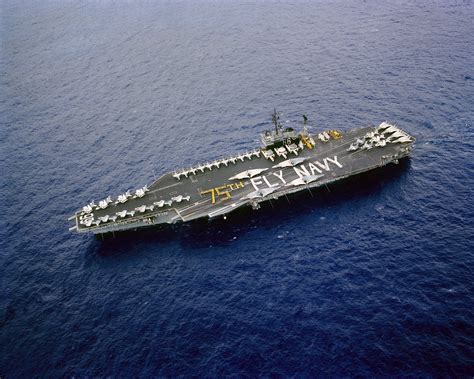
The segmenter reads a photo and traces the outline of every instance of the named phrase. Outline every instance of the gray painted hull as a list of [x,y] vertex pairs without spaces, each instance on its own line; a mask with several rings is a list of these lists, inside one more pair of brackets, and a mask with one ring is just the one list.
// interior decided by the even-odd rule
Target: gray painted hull
[[88,232],[98,234],[136,229],[156,225],[190,221],[196,219],[222,217],[235,210],[245,206],[259,207],[259,203],[295,192],[326,185],[342,179],[387,165],[409,155],[412,149],[415,139],[399,129],[406,137],[402,138],[402,142],[390,143],[368,149],[350,150],[351,145],[378,129],[372,126],[348,131],[340,138],[323,142],[314,136],[314,149],[305,147],[296,153],[287,152],[286,156],[275,156],[273,161],[263,156],[260,150],[197,166],[180,173],[168,173],[153,182],[144,193],[132,194],[122,203],[117,200],[109,198],[108,204],[102,203],[103,209],[97,205],[91,205],[92,210],[79,210],[71,219],[76,223],[70,230],[82,233]]

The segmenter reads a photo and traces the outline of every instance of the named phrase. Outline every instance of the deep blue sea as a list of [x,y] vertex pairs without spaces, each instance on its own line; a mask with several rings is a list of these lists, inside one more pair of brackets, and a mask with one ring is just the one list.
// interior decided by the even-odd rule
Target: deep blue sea
[[[387,377],[472,377],[474,371],[474,2],[470,1],[64,1],[3,0],[0,4],[0,182],[1,186],[0,219],[0,378],[54,377],[227,377]],[[298,126],[306,113],[314,130],[333,128],[345,130],[389,120],[418,138],[411,160],[313,194],[305,193],[266,205],[260,210],[228,215],[227,220],[205,221],[102,241],[69,232],[68,216],[88,202],[151,183],[155,175],[257,146],[258,133],[270,126],[273,107],[278,108],[286,125]]]

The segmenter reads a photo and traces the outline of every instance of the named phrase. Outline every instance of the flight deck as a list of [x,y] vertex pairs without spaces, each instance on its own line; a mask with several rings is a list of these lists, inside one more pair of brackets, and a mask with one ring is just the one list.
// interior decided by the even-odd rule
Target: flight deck
[[203,163],[166,174],[147,186],[121,194],[114,198],[110,196],[96,203],[92,202],[78,210],[71,219],[76,224],[69,230],[81,233],[87,232],[101,234],[158,225],[189,221],[201,218],[225,217],[229,213],[243,206],[250,206],[258,210],[260,202],[278,198],[291,193],[321,186],[395,162],[409,155],[416,139],[394,125],[384,122],[378,126],[354,129],[344,133],[336,130],[323,131],[317,134],[310,134],[305,126],[299,134],[291,128],[282,129],[275,111],[273,118],[275,129],[261,134],[262,146],[253,150]]

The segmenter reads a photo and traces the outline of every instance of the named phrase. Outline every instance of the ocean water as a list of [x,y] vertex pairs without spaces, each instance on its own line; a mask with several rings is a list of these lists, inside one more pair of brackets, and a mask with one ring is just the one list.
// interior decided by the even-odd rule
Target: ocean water
[[[33,377],[268,376],[327,377],[378,376],[474,376],[474,209],[474,7],[472,1],[264,1],[260,2],[204,1],[4,1],[0,5],[0,86],[1,153],[0,378]],[[90,236],[69,233],[67,217],[86,202],[150,183],[157,174],[256,146],[258,133],[270,125],[273,106],[282,112],[284,122],[296,126],[305,112],[314,130],[332,128],[344,130],[390,120],[418,138],[411,160],[313,194],[302,194],[264,206],[261,210],[229,215],[226,221],[202,222],[129,235],[102,242]]]

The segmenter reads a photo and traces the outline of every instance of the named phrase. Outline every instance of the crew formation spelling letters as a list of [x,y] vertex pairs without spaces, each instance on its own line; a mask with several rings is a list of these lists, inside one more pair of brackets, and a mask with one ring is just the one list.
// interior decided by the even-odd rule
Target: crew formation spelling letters
[[[324,171],[328,172],[332,169],[329,163],[331,163],[340,168],[343,168],[342,164],[338,161],[338,157],[334,155],[334,158],[324,158],[322,163],[318,161],[308,163],[308,169],[303,163],[298,166],[292,167],[295,173],[302,179],[307,176],[319,174],[323,174]],[[256,191],[258,191],[261,184],[265,183],[268,188],[276,187],[280,186],[280,182],[284,185],[287,185],[287,181],[284,177],[282,169],[277,172],[273,172],[271,175],[277,178],[279,182],[275,183],[270,183],[269,179],[264,175],[255,177],[250,179],[250,182]]]
[[[289,170],[281,170],[265,175],[256,176],[249,178],[249,182],[253,187],[255,191],[261,190],[263,185],[269,188],[288,186],[295,182],[288,182],[290,175],[295,175],[292,173],[296,173],[300,180],[311,177],[322,177],[324,172],[328,172],[335,167],[342,168],[343,166],[339,161],[337,155],[332,158],[324,158],[322,162],[318,161],[311,162],[292,167],[293,171]],[[244,187],[245,183],[241,181],[239,182],[220,186],[200,192],[201,195],[210,194],[211,196],[211,203],[216,204],[217,200],[224,201],[230,199],[232,196],[230,192]]]
[[236,182],[238,183],[233,183],[221,186],[206,190],[201,192],[201,196],[202,195],[209,193],[211,194],[211,198],[212,204],[216,204],[216,196],[221,198],[221,200],[226,200],[231,198],[230,192],[239,188],[243,188],[244,186],[244,182]]

